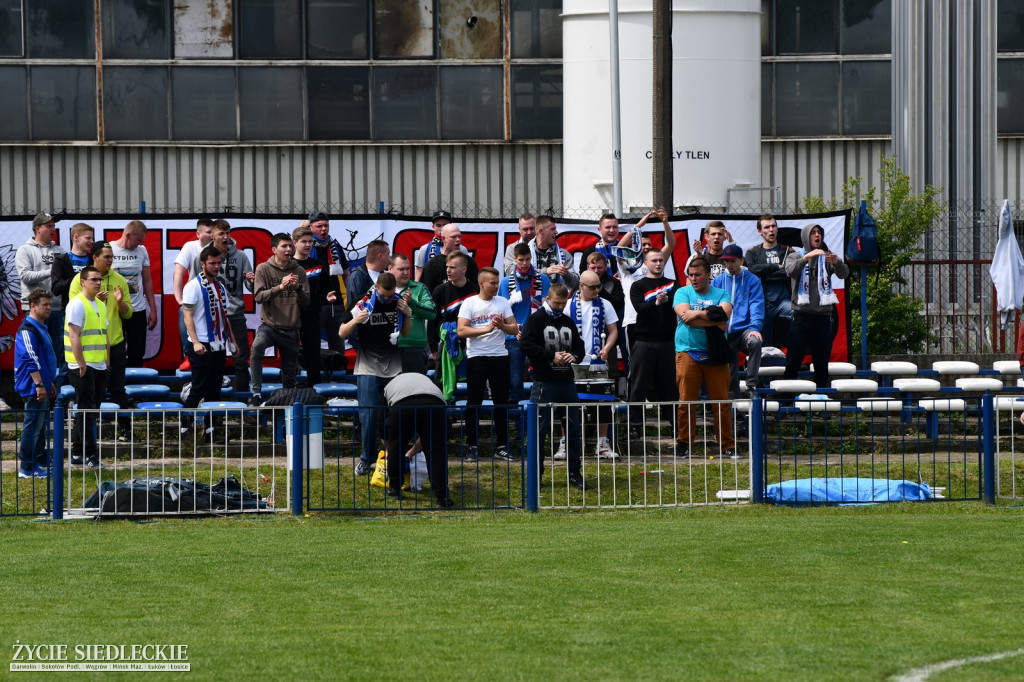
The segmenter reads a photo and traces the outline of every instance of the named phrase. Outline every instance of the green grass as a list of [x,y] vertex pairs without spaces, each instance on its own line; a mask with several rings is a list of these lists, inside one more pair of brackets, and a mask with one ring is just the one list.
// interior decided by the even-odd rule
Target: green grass
[[[230,519],[87,522],[0,521],[5,570],[0,573],[5,602],[0,641],[43,643],[181,643],[189,645],[192,679],[510,679],[880,679],[930,663],[1015,649],[1024,641],[1024,573],[1019,568],[1024,537],[1024,509],[1013,506],[986,508],[976,502],[803,509],[750,506],[582,513],[467,512],[395,516],[234,517]],[[973,666],[941,679],[1021,679],[1024,657]]]

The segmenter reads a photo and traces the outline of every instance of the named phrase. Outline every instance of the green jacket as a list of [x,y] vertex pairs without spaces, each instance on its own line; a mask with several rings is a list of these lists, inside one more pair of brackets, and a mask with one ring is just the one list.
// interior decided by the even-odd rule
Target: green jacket
[[410,308],[412,312],[412,327],[407,337],[400,337],[397,344],[399,348],[425,348],[427,344],[427,338],[426,323],[436,317],[436,307],[426,286],[419,282],[410,280],[408,287],[411,292]]

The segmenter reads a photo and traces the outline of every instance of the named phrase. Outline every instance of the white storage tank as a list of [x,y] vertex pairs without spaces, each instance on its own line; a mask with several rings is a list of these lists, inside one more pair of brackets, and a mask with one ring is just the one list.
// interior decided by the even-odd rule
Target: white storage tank
[[[760,92],[761,0],[675,0],[673,4],[673,161],[675,206],[727,207],[729,189],[745,190],[760,186]],[[564,205],[568,212],[612,206],[612,146],[608,6],[604,0],[563,0],[564,127],[563,161]],[[618,0],[623,202],[624,210],[649,206],[652,200],[652,0]]]

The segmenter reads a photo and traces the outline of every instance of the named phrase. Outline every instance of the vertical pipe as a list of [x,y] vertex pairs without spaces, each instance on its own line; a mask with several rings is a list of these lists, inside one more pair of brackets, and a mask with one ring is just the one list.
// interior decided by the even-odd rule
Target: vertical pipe
[[609,0],[609,55],[611,98],[612,154],[613,182],[613,199],[612,212],[618,217],[622,218],[622,182],[620,96],[619,67],[618,0]]
[[764,407],[764,400],[762,395],[758,394],[751,400],[750,421],[749,431],[752,455],[750,475],[751,497],[753,503],[764,503],[764,479],[763,458],[765,450],[765,438],[763,413]]
[[861,319],[861,344],[862,348],[861,359],[861,369],[869,369],[867,358],[868,353],[867,348],[867,270],[865,266],[860,266],[860,297]]
[[292,434],[292,513],[296,516],[301,516],[303,512],[303,487],[302,482],[303,470],[304,438],[304,423],[303,404],[295,401],[291,408]]
[[664,206],[672,216],[674,202],[672,148],[673,81],[672,10],[672,0],[654,0],[652,18],[653,37],[652,126],[653,175],[652,180],[653,207]]
[[994,400],[991,392],[987,390],[982,399],[983,445],[983,494],[985,504],[995,505],[995,483],[994,428]]
[[526,464],[526,510],[532,512],[537,512],[539,508],[539,447],[538,422],[538,404],[531,399],[526,402],[526,430],[527,440],[526,455],[527,459]]
[[59,400],[55,404],[53,416],[53,442],[51,464],[51,512],[53,520],[63,520],[64,456],[64,431],[65,405]]

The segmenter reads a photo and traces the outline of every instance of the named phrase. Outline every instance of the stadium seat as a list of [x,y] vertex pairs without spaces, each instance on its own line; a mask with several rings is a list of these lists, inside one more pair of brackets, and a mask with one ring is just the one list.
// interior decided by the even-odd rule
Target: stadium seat
[[879,390],[877,380],[854,378],[852,379],[836,379],[831,382],[832,388],[840,392],[875,393]]
[[942,375],[956,374],[963,375],[978,375],[980,367],[977,363],[966,361],[937,361],[932,363],[932,369]]
[[[853,363],[843,362],[828,362],[828,373],[830,377],[845,376],[854,376],[857,372],[857,368]],[[810,366],[812,373],[814,368],[814,367],[813,362]]]
[[156,369],[150,368],[146,368],[130,367],[125,370],[125,379],[127,384],[138,383],[151,383],[159,379],[159,373]]
[[125,387],[125,391],[128,396],[134,400],[145,399],[157,399],[165,398],[171,395],[171,391],[170,387],[162,384],[130,384]]
[[772,380],[769,385],[771,389],[781,393],[805,393],[817,391],[817,386],[813,381],[796,379],[790,380],[782,379]]
[[1014,360],[1002,360],[993,362],[993,369],[999,373],[1005,375],[1021,375],[1021,370],[1018,361]]
[[978,392],[991,391],[1001,391],[1004,387],[1003,382],[999,379],[987,377],[963,377],[955,380],[955,386],[965,391],[974,391]]
[[939,391],[941,387],[940,382],[935,379],[927,378],[912,377],[896,379],[893,382],[893,386],[902,392],[922,392],[920,391],[930,392]]
[[901,400],[869,398],[867,399],[861,399],[856,401],[856,406],[863,411],[868,412],[901,412],[904,406]]

